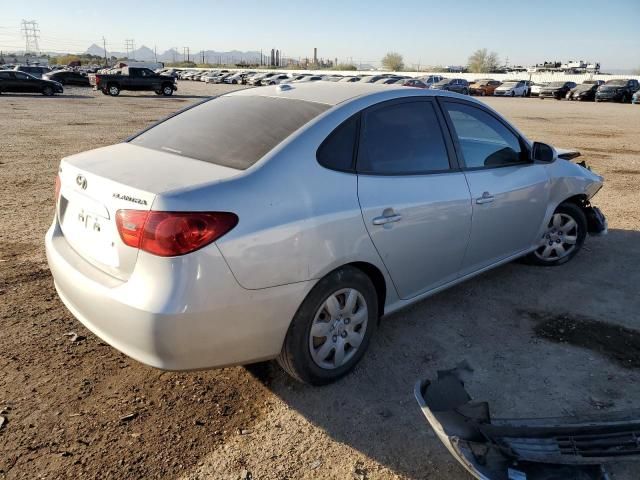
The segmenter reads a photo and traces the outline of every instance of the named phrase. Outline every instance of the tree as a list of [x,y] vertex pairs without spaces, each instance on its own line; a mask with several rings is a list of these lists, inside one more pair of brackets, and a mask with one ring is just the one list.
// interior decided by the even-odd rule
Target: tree
[[388,52],[384,57],[381,62],[383,67],[387,70],[394,71],[400,71],[404,69],[403,56],[396,52]]
[[356,65],[350,64],[345,64],[341,63],[336,65],[332,68],[332,70],[345,71],[356,71],[357,69]]
[[488,52],[486,48],[475,50],[475,52],[468,58],[468,70],[473,73],[489,73],[495,71],[499,66],[499,58],[496,52]]

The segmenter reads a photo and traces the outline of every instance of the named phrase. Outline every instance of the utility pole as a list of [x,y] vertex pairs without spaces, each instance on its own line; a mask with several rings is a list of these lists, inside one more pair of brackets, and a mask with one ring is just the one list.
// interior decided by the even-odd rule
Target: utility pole
[[172,52],[173,62],[175,65],[176,61],[176,57],[177,47],[173,47],[171,48]]
[[155,44],[154,47],[154,53],[155,63],[158,63],[157,56],[157,48]]
[[105,61],[105,65],[108,65],[107,55],[106,44],[106,40],[104,36],[102,38],[103,42],[104,56]]

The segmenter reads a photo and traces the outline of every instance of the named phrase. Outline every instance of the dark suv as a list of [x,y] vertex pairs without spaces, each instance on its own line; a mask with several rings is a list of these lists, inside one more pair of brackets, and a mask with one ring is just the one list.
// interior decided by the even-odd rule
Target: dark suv
[[20,71],[28,74],[34,77],[38,78],[42,78],[42,75],[51,72],[50,68],[44,66],[26,65],[15,66],[14,69],[16,71]]
[[566,97],[567,93],[577,86],[576,82],[566,81],[557,81],[555,82],[551,82],[547,85],[541,88],[539,94],[539,99],[550,98],[555,98],[556,100],[560,100]]
[[636,91],[640,90],[640,83],[634,79],[620,79],[616,80],[610,80],[598,88],[595,97],[595,102],[604,101],[618,101],[622,103],[625,103],[629,102]]
[[468,81],[464,79],[459,79],[456,78],[452,79],[444,79],[436,83],[430,88],[438,90],[444,90],[451,91],[463,94],[468,95],[470,91]]

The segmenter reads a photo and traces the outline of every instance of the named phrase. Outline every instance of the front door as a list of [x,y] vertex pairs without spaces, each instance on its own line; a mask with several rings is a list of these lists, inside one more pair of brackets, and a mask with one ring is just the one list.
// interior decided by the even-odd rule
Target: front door
[[446,100],[441,102],[448,117],[459,157],[463,163],[472,201],[473,217],[469,245],[465,256],[461,273],[466,275],[529,249],[534,245],[543,222],[548,203],[550,183],[545,165],[532,163],[529,159],[529,154],[525,144],[515,132],[487,110],[465,103]]
[[366,228],[391,277],[400,297],[406,299],[440,286],[457,278],[468,242],[472,213],[469,190],[464,175],[456,166],[450,139],[445,137],[441,115],[433,99],[413,97],[379,104],[365,111],[363,115],[357,162],[358,180],[358,195]]

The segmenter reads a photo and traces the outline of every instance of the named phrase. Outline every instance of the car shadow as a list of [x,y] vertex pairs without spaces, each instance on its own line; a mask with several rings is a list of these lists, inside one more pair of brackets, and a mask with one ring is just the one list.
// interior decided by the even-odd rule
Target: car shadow
[[[273,361],[246,368],[290,407],[337,442],[348,445],[405,478],[462,479],[469,478],[431,431],[413,397],[413,386],[418,379],[435,378],[438,370],[452,368],[464,360],[475,370],[469,385],[473,399],[488,400],[495,416],[560,416],[568,414],[597,413],[591,398],[613,399],[613,409],[640,407],[640,371],[622,368],[596,351],[538,338],[533,331],[537,321],[534,312],[569,313],[640,330],[640,298],[637,294],[640,274],[640,231],[612,230],[607,237],[588,238],[582,251],[568,264],[558,267],[536,267],[514,262],[493,270],[415,304],[382,320],[378,331],[361,363],[354,372],[332,385],[314,388],[297,383],[282,372]],[[319,459],[330,465],[332,458]]]
[[93,98],[93,95],[68,94],[56,94],[52,96],[47,96],[37,93],[30,94],[26,93],[21,94],[19,93],[1,93],[0,98],[31,98],[35,97],[50,98],[59,98],[74,99]]
[[120,98],[125,98],[148,99],[172,99],[170,98],[185,99],[210,98],[217,95],[186,95],[174,94],[170,96],[158,95],[146,95],[124,94],[121,93],[117,96]]

